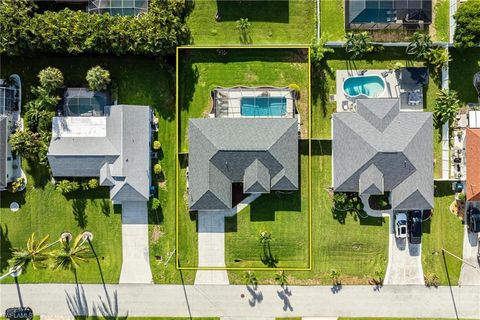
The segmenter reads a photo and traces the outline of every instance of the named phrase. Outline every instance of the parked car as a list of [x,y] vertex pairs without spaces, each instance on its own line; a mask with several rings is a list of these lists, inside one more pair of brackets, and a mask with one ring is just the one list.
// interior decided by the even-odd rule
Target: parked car
[[480,232],[480,210],[477,208],[472,207],[468,209],[467,214],[467,222],[468,230],[475,233]]
[[404,212],[400,212],[395,214],[395,234],[397,238],[406,238],[407,236],[407,214]]
[[408,223],[409,235],[409,239],[410,243],[415,244],[420,244],[421,242],[422,230],[422,214],[420,210],[409,211]]

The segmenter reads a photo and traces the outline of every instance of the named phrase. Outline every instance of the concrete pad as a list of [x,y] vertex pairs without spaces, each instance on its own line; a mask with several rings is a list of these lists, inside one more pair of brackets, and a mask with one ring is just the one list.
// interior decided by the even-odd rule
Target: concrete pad
[[[462,265],[459,282],[460,285],[480,285],[480,265],[477,258],[478,246],[478,233],[472,233],[467,231],[467,226],[465,226],[464,234],[463,249],[463,258],[468,264],[462,262]],[[476,268],[472,267],[475,266]]]
[[[198,267],[225,267],[225,236],[224,232],[225,228],[225,216],[226,212],[218,211],[198,211]],[[227,272],[226,270],[198,270],[196,275],[195,284],[229,284]]]
[[384,281],[384,285],[403,285],[424,284],[424,279],[423,270],[421,262],[421,244],[411,244],[408,240],[408,238],[398,239],[395,237],[393,225],[394,221],[393,216],[390,220],[389,229],[389,257],[387,269]]
[[122,204],[122,246],[123,260],[120,278],[120,283],[152,283],[152,276],[149,261],[148,220],[148,210],[146,202],[126,202]]

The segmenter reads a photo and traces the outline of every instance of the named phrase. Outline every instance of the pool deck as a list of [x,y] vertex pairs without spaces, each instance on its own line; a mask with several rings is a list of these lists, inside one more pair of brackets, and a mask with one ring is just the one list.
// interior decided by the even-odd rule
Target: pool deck
[[[385,82],[386,87],[383,93],[376,98],[399,98],[401,102],[401,109],[407,111],[423,111],[423,88],[415,87],[410,87],[401,83],[397,74],[395,71],[372,69],[374,70],[364,70],[363,76],[367,76],[376,75],[382,78]],[[343,92],[343,82],[348,78],[362,76],[362,70],[336,70],[336,93],[333,98],[336,102],[336,112],[348,112],[355,111],[356,99],[363,98],[367,98],[364,96],[350,97]],[[422,102],[417,105],[412,105],[408,104],[408,98],[409,92],[419,88],[421,92]]]
[[286,97],[286,116],[268,116],[269,118],[274,117],[295,117],[294,108],[294,100],[289,90],[272,90],[268,89],[262,90],[234,89],[225,89],[223,90],[218,90],[216,104],[215,117],[223,117],[221,118],[229,117],[234,118],[245,117],[241,115],[241,101],[242,97]]

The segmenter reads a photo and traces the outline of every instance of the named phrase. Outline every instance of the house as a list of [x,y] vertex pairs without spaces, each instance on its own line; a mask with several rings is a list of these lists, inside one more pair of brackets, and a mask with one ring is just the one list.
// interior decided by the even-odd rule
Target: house
[[52,136],[47,155],[53,176],[57,178],[76,177],[95,177],[99,178],[100,185],[110,187],[110,197],[114,203],[119,204],[126,202],[145,202],[149,200],[150,181],[151,109],[147,106],[121,105],[114,105],[105,107],[105,116],[93,116],[53,117]]
[[332,119],[333,151],[333,188],[335,192],[355,192],[362,196],[378,195],[390,192],[390,201],[393,210],[415,210],[430,209],[434,207],[433,173],[433,129],[432,114],[428,112],[420,112],[404,111],[400,109],[400,100],[387,98],[372,98],[370,99],[357,99],[356,112],[345,112],[335,113]]
[[466,200],[471,203],[472,202],[480,202],[480,128],[467,128],[466,131],[466,185],[465,189],[466,195]]
[[299,185],[298,176],[298,120],[294,118],[253,118],[241,117],[239,118],[219,118],[193,119],[189,120],[188,136],[189,142],[189,173],[188,177],[189,193],[188,198],[190,210],[227,210],[232,208],[232,183],[243,183],[243,194],[262,194],[277,190],[298,190]]
[[345,16],[347,29],[387,29],[410,28],[421,28],[429,25],[432,21],[432,0],[345,0],[345,5],[346,11]]
[[112,15],[131,16],[135,16],[148,11],[149,0],[34,0],[40,7],[42,9],[52,10],[52,8],[58,8],[58,10],[66,8],[73,10],[80,10],[99,14],[108,13]]
[[21,159],[17,155],[13,154],[10,146],[8,142],[9,136],[17,130],[22,130],[22,121],[20,117],[21,111],[21,103],[20,98],[21,82],[18,75],[13,75],[9,78],[13,81],[12,85],[7,84],[4,80],[0,80],[0,191],[6,190],[10,183],[23,176],[21,168]]

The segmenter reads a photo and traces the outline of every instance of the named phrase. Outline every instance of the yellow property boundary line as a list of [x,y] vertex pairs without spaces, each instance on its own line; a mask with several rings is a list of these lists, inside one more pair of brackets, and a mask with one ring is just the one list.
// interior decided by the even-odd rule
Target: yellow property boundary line
[[[243,271],[251,270],[260,271],[272,271],[276,270],[295,271],[311,271],[313,263],[312,252],[312,190],[311,149],[311,125],[312,121],[311,94],[311,70],[310,47],[306,45],[294,46],[277,46],[245,45],[243,46],[181,46],[176,48],[176,96],[175,100],[176,104],[176,132],[175,137],[176,141],[175,146],[175,234],[175,265],[177,270],[220,270]],[[179,121],[180,117],[179,106],[179,54],[181,50],[201,50],[204,49],[280,49],[308,49],[308,104],[307,108],[308,120],[308,177],[307,181],[308,187],[308,232],[309,236],[308,257],[308,267],[299,268],[293,267],[278,268],[260,267],[181,267],[179,261],[179,185]]]

